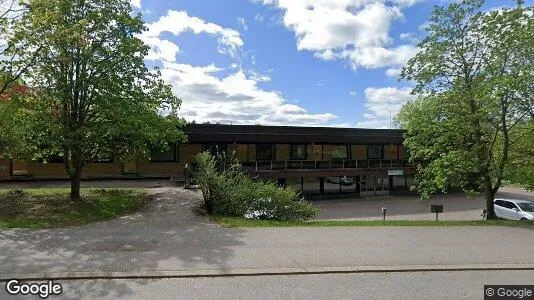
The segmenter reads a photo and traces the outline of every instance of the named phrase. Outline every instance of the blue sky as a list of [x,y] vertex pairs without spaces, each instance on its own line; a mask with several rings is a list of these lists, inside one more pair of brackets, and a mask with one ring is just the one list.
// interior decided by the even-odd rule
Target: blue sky
[[[165,80],[173,86],[174,92],[184,100],[179,114],[189,121],[243,124],[388,128],[390,119],[407,100],[411,99],[409,82],[397,81],[400,68],[417,50],[416,44],[425,34],[424,28],[433,5],[447,4],[445,0],[211,0],[189,1],[131,0],[134,10],[141,12],[149,29],[141,38],[152,47],[146,63],[160,66]],[[512,0],[489,0],[486,8],[515,4]]]

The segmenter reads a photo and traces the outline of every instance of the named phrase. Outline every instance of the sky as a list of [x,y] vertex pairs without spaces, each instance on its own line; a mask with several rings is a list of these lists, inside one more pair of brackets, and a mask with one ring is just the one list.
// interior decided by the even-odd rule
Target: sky
[[[140,38],[152,48],[145,59],[148,65],[160,67],[163,79],[172,86],[174,92],[183,102],[178,114],[188,121],[234,124],[383,128],[395,127],[391,121],[402,105],[412,98],[410,82],[399,80],[398,76],[402,67],[417,51],[417,43],[426,35],[425,28],[433,5],[445,5],[452,0],[201,0],[190,1],[130,0],[134,11],[141,13],[148,29]],[[513,0],[488,0],[485,10],[515,4]]]

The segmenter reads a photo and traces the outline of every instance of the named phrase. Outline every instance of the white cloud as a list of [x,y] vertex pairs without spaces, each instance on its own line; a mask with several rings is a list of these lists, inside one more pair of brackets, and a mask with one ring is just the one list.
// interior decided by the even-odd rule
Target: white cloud
[[[169,58],[173,54],[173,50],[175,55],[178,50],[178,46],[174,47],[170,46],[171,41],[163,41],[159,38],[161,34],[167,32],[177,36],[186,31],[190,31],[196,34],[205,33],[217,37],[219,44],[219,52],[229,54],[234,58],[237,54],[237,50],[243,46],[243,42],[238,31],[230,28],[224,28],[217,24],[207,22],[197,17],[190,16],[184,11],[179,11],[169,10],[166,15],[161,17],[156,21],[147,25],[148,30],[141,35],[141,39],[150,46],[157,48],[153,52],[147,59],[161,59],[164,57]],[[165,49],[161,49],[162,45]],[[175,61],[173,59],[169,61]]]
[[419,38],[413,33],[401,33],[399,36],[400,40],[406,41],[411,43],[415,44],[419,42]]
[[248,74],[240,69],[229,75],[219,77],[217,73],[223,70],[213,65],[201,67],[168,62],[163,62],[162,73],[163,78],[172,85],[174,92],[183,99],[183,105],[179,114],[190,121],[203,122],[207,121],[214,122],[242,124],[286,125],[309,126],[326,126],[338,117],[330,113],[314,114],[297,105],[288,103],[279,92],[264,90],[257,85],[262,81],[269,80],[268,76],[255,74]]
[[141,7],[141,0],[130,0],[130,5],[133,7],[140,9]]
[[386,70],[385,73],[388,77],[395,78],[395,79],[399,78],[400,75],[402,70],[401,68],[390,68]]
[[265,17],[261,15],[259,13],[255,15],[254,20],[259,23],[263,23],[265,19]]
[[246,18],[240,17],[239,16],[238,21],[241,25],[246,32],[248,30],[248,26],[245,19]]
[[357,94],[357,92],[355,91],[350,91],[349,94],[351,96],[356,96]]
[[175,43],[165,40],[153,37],[144,38],[144,42],[150,46],[148,54],[144,59],[151,60],[160,60],[175,61],[176,56],[180,49]]
[[364,114],[364,121],[358,122],[357,127],[372,128],[390,128],[390,123],[401,108],[404,103],[414,98],[414,96],[410,94],[411,89],[407,87],[401,89],[394,87],[374,88],[373,87],[365,89],[365,102],[366,111]]
[[393,22],[403,18],[402,9],[415,4],[421,0],[321,0],[317,1],[309,0],[256,0],[256,2],[277,7],[283,12],[283,25],[292,30],[297,38],[297,50],[302,51],[312,51],[316,57],[325,60],[341,59],[349,61],[352,67],[377,68],[388,66],[398,66],[404,64],[416,51],[415,46],[410,44],[392,47],[393,39],[389,35],[390,28]]

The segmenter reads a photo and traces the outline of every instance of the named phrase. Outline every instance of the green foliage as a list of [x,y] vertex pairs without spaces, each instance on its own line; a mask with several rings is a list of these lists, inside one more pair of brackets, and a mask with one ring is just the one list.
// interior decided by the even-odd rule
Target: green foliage
[[0,191],[0,228],[14,228],[18,227],[33,228],[52,227],[83,224],[96,221],[105,220],[136,211],[150,198],[144,191],[127,189],[118,190],[108,189],[91,189],[83,190],[82,201],[74,203],[70,201],[68,190],[64,189],[29,189],[27,190],[16,190]]
[[511,138],[518,141],[514,144],[514,148],[511,154],[510,164],[506,168],[505,178],[512,182],[523,186],[530,190],[534,190],[534,119],[530,123],[524,124],[513,131]]
[[284,189],[271,182],[255,181],[240,170],[238,164],[228,166],[217,168],[217,159],[207,151],[198,154],[196,158],[197,168],[195,175],[196,181],[202,190],[206,207],[209,213],[216,215],[223,216],[245,217],[246,216],[265,219],[284,220],[307,220],[317,215],[318,210],[302,198],[294,189],[288,188]]
[[165,117],[161,115],[162,110],[175,111],[182,102],[171,92],[171,87],[162,81],[158,70],[149,70],[143,62],[149,48],[137,37],[146,29],[140,15],[133,14],[128,0],[27,0],[23,3],[28,9],[24,11],[20,19],[12,23],[6,55],[15,55],[18,59],[12,63],[14,68],[26,68],[24,79],[31,83],[30,91],[17,108],[25,121],[28,134],[18,138],[26,138],[22,148],[12,155],[29,158],[45,158],[52,154],[63,156],[66,160],[67,171],[73,182],[73,191],[77,189],[80,175],[87,162],[111,153],[124,159],[148,155],[152,147],[163,148],[169,143],[183,141],[185,137],[181,129],[186,123],[172,115]]
[[452,3],[444,7],[437,6],[433,9],[427,36],[419,45],[420,50],[402,71],[402,77],[415,83],[414,93],[418,98],[402,107],[397,119],[399,123],[406,131],[405,145],[412,155],[412,160],[418,162],[418,173],[416,177],[416,189],[426,198],[439,191],[447,191],[451,186],[460,187],[469,192],[477,191],[485,193],[489,214],[493,215],[493,199],[503,180],[508,166],[514,162],[519,139],[513,137],[532,120],[534,104],[533,98],[534,70],[534,28],[533,7],[519,6],[486,12],[482,11],[483,0],[468,0],[458,3]]

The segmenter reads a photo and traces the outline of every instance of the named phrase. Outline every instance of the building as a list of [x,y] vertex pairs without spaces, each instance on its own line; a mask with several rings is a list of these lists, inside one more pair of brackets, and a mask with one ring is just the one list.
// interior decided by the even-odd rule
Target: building
[[[186,164],[191,163],[196,154],[204,150],[225,152],[234,155],[241,163],[244,170],[255,178],[274,181],[285,186],[290,186],[306,194],[350,193],[381,195],[396,190],[405,190],[412,184],[414,168],[407,156],[402,145],[403,131],[394,129],[370,129],[276,126],[199,124],[191,124],[187,126],[188,142],[181,144],[173,144],[165,151],[152,152],[150,159],[141,158],[124,163],[112,157],[90,163],[83,172],[83,179],[138,178],[183,178]],[[0,180],[33,180],[66,179],[67,175],[61,158],[49,160],[47,164],[36,161],[0,161]]]

